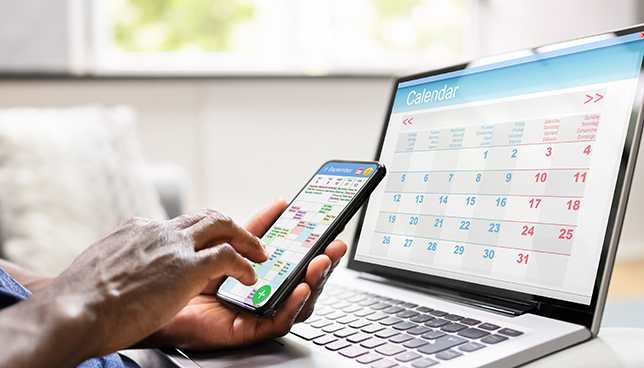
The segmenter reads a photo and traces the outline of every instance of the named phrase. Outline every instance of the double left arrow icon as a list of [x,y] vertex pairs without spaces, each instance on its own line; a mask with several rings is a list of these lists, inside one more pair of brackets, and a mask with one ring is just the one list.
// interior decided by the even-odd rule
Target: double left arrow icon
[[403,124],[406,125],[412,125],[412,123],[413,117],[411,118],[407,118],[403,120]]

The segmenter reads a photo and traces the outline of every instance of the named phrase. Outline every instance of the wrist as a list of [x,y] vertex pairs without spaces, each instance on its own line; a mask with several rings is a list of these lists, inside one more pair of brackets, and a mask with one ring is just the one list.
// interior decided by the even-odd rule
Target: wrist
[[8,358],[0,366],[15,367],[48,366],[76,366],[86,360],[97,355],[99,345],[93,337],[92,328],[95,324],[95,317],[86,311],[82,304],[66,296],[53,296],[43,292],[0,311],[0,344],[3,348],[3,359]]

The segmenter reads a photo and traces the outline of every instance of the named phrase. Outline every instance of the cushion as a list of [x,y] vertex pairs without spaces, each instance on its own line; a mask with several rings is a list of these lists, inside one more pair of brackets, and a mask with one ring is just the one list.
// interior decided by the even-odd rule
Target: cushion
[[145,174],[145,164],[136,134],[136,112],[131,108],[123,106],[108,108],[94,105],[80,107],[39,109],[29,108],[0,109],[0,240],[3,256],[18,265],[37,272],[56,274],[65,269],[80,252],[103,236],[113,227],[126,218],[136,216],[159,220],[166,217],[157,194]]

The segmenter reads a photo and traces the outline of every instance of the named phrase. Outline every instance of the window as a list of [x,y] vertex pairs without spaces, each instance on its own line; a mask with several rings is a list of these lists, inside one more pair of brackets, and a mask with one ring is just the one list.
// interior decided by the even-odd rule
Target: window
[[413,69],[424,69],[456,62],[473,57],[472,23],[475,0],[330,0],[324,1],[302,0],[99,0],[95,24],[97,73],[128,72],[168,73],[265,74],[323,75],[336,74],[385,74]]

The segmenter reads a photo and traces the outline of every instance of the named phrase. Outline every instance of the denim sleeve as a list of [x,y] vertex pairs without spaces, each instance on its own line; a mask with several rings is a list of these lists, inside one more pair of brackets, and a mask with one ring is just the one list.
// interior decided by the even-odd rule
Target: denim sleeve
[[[21,285],[1,268],[0,269],[0,309],[6,308],[27,298],[33,294]],[[123,362],[118,354],[114,353],[103,357],[90,359],[82,363],[78,368],[125,368]]]

